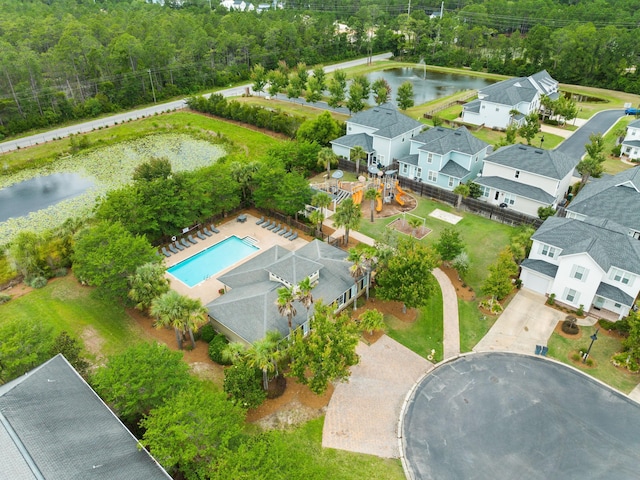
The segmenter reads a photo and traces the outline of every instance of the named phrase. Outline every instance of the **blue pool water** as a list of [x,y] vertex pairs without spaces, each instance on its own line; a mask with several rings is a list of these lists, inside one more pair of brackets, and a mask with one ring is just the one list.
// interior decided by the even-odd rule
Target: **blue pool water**
[[259,248],[244,242],[243,240],[235,236],[231,236],[199,253],[190,258],[179,263],[167,270],[170,274],[188,286],[193,287],[198,284],[259,250]]

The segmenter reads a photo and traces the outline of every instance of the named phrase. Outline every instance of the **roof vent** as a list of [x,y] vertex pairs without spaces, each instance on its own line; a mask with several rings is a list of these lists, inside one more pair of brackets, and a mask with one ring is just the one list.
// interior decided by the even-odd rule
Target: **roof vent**
[[461,136],[461,132],[454,132],[454,135],[459,136]]
[[541,150],[535,150],[535,153],[539,154],[543,154],[543,151]]
[[522,146],[517,147],[521,150],[525,150],[527,149],[523,146]]

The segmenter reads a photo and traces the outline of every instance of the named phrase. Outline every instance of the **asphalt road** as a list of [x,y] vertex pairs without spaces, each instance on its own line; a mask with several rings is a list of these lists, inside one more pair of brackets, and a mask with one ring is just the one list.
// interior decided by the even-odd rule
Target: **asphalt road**
[[[159,113],[181,109],[186,107],[186,98],[179,100],[155,105],[77,124],[72,126],[64,127],[25,137],[0,143],[0,153],[8,152],[19,148],[23,148],[66,137],[72,134],[86,133],[99,128],[109,126],[126,121],[147,117]],[[344,69],[369,63],[369,56],[324,67],[325,72],[329,73],[339,69]],[[221,94],[227,97],[241,96],[252,85],[248,83],[243,85],[221,90],[215,93]],[[372,56],[370,61],[376,61],[391,58],[391,52]]]
[[556,147],[557,150],[576,160],[576,164],[586,154],[585,145],[590,143],[589,136],[593,133],[600,133],[604,135],[617,121],[620,117],[624,116],[624,110],[622,109],[600,111],[589,119],[590,120],[577,130],[569,137]]
[[599,479],[637,479],[640,460],[640,405],[579,371],[542,357],[503,353],[485,353],[465,356],[440,366],[430,372],[418,386],[409,400],[402,423],[402,436],[404,463],[409,479],[466,480],[490,479],[494,480]]

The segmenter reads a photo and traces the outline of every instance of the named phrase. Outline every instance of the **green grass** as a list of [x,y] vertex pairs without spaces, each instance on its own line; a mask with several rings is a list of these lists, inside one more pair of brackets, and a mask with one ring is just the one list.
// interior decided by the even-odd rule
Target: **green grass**
[[470,352],[476,344],[480,341],[493,325],[498,317],[489,315],[483,315],[478,308],[478,301],[465,301],[458,299],[459,320],[460,330],[460,338],[461,352]]
[[0,306],[0,322],[9,320],[34,318],[53,327],[56,334],[64,330],[79,340],[88,327],[93,328],[101,338],[91,337],[98,342],[102,341],[101,350],[104,355],[114,354],[123,350],[132,344],[143,339],[143,334],[123,308],[112,301],[102,301],[89,294],[94,289],[80,286],[72,275],[51,281],[44,287]]
[[628,124],[637,119],[633,116],[626,116],[619,119],[617,123],[611,128],[609,132],[604,135],[604,148],[603,152],[605,156],[604,169],[605,172],[611,174],[616,174],[633,167],[633,165],[630,165],[621,161],[620,157],[614,157],[611,152],[616,143],[618,136],[618,134],[624,132]]
[[436,352],[434,358],[436,362],[442,360],[443,356],[443,306],[441,289],[436,282],[436,289],[425,307],[421,307],[418,312],[418,316],[415,322],[411,323],[403,322],[395,317],[390,315],[385,315],[385,321],[388,327],[387,335],[426,359],[433,348]]
[[[428,216],[435,208],[464,217],[455,227],[460,232],[465,244],[465,248],[470,258],[470,269],[464,280],[477,291],[486,277],[487,267],[495,261],[500,250],[510,243],[510,235],[514,231],[513,227],[501,224],[480,216],[457,210],[451,206],[414,195],[418,200],[418,205],[411,213],[426,219],[426,226],[433,231],[420,241],[433,246],[438,240],[441,232],[447,227],[453,227],[450,223]],[[366,219],[362,220],[359,231],[375,239],[380,239],[383,231],[389,223],[402,215],[379,219],[372,223]]]
[[595,366],[591,367],[572,361],[570,355],[581,348],[588,348],[591,341],[590,336],[595,332],[595,327],[580,327],[579,338],[569,339],[555,333],[550,338],[548,343],[549,351],[548,355],[564,363],[571,365],[613,387],[627,394],[640,383],[640,375],[632,374],[625,370],[615,367],[611,362],[611,357],[622,350],[621,341],[617,338],[608,336],[601,331],[590,352],[590,357],[595,361]]
[[[267,100],[265,97],[255,96],[249,97],[239,97],[233,99],[243,103],[248,103],[271,109],[278,109],[286,113],[301,116],[313,120],[326,111],[321,108],[309,106],[301,103],[277,99],[273,99]],[[333,118],[340,121],[345,121],[350,117],[347,115],[334,112],[330,112]]]

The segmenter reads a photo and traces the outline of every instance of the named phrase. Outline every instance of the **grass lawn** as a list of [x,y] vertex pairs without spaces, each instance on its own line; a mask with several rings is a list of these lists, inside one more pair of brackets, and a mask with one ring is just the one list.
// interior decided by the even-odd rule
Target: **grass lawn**
[[582,348],[587,349],[591,341],[590,336],[595,332],[595,327],[580,327],[580,333],[576,339],[565,338],[555,332],[548,341],[549,351],[548,355],[566,364],[571,365],[613,387],[627,394],[640,383],[640,375],[630,373],[626,370],[615,367],[611,362],[611,357],[622,350],[620,339],[606,335],[601,331],[590,352],[590,357],[596,363],[592,368],[581,363],[572,361],[570,357],[575,352]]
[[[95,342],[105,356],[122,351],[132,344],[145,338],[142,332],[123,308],[111,301],[96,300],[90,293],[94,289],[80,286],[73,276],[69,275],[52,281],[44,287],[0,306],[0,322],[15,319],[37,318],[41,322],[51,325],[57,333],[65,331],[80,340],[90,338]],[[91,336],[87,328],[94,329],[100,338],[95,335]],[[100,345],[101,338],[104,343]]]
[[428,304],[424,307],[420,308],[418,314],[416,321],[412,323],[404,322],[391,315],[385,315],[385,321],[388,327],[387,335],[426,359],[433,348],[436,352],[434,358],[434,362],[441,361],[443,357],[443,310],[442,295],[440,287],[436,284],[436,290],[430,298]]
[[[243,103],[248,103],[272,109],[278,109],[286,113],[292,114],[305,117],[308,119],[315,119],[327,110],[317,107],[313,107],[300,103],[276,99],[267,100],[265,97],[255,96],[250,97],[238,97],[233,99]],[[345,121],[350,117],[347,115],[334,112],[330,112],[333,118],[340,121]]]
[[470,352],[476,344],[480,341],[493,325],[498,317],[490,315],[483,315],[478,308],[478,300],[466,301],[458,299],[461,352]]
[[286,446],[287,454],[299,459],[298,463],[302,468],[294,478],[348,480],[371,479],[404,480],[405,476],[399,459],[385,459],[370,455],[356,453],[322,447],[322,433],[324,416],[310,421],[299,427],[282,434],[282,439]]
[[[498,223],[486,218],[469,213],[456,210],[451,206],[418,196],[418,205],[411,213],[426,219],[426,226],[433,230],[421,241],[429,245],[434,245],[438,240],[441,232],[447,227],[453,227],[450,223],[428,216],[433,210],[438,209],[464,217],[455,227],[461,234],[470,258],[470,269],[465,278],[466,283],[478,291],[485,278],[488,266],[495,261],[500,250],[509,244],[510,235],[514,231],[513,227]],[[359,231],[375,239],[380,239],[383,231],[389,223],[401,215],[397,215],[387,218],[379,219],[372,223],[366,219],[362,220]]]
[[624,132],[628,124],[637,119],[633,116],[626,116],[619,119],[617,123],[611,128],[609,132],[604,135],[604,148],[603,152],[605,156],[604,169],[605,172],[611,174],[616,174],[633,167],[633,165],[630,165],[621,161],[619,157],[614,157],[611,152],[616,143],[618,136]]

